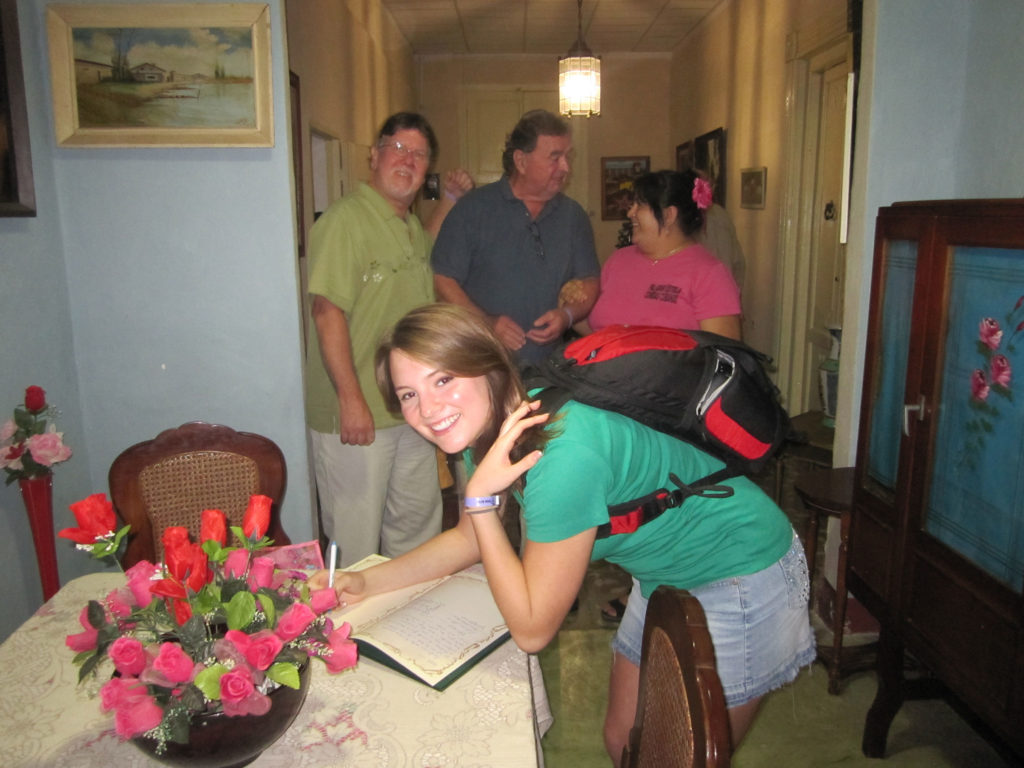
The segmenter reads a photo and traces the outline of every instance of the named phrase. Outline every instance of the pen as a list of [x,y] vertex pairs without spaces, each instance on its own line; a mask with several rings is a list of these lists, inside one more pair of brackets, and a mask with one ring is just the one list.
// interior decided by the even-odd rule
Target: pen
[[337,542],[332,540],[329,545],[328,566],[328,587],[333,588],[335,577],[335,572],[337,563],[338,551],[338,547]]

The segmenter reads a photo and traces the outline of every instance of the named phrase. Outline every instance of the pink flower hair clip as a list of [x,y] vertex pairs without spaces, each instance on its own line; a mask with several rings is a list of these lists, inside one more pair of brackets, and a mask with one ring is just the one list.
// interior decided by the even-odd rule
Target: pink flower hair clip
[[711,184],[705,179],[699,177],[695,179],[692,195],[692,199],[700,210],[705,210],[711,206],[713,194]]

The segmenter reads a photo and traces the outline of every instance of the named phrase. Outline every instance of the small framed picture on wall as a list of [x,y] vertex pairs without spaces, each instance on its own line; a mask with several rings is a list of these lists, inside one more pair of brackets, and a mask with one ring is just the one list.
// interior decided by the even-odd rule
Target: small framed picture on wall
[[766,167],[741,169],[741,207],[752,209],[765,209],[766,181]]
[[626,156],[622,157],[601,157],[601,168],[602,220],[625,220],[633,199],[633,183],[636,178],[650,171],[650,156]]

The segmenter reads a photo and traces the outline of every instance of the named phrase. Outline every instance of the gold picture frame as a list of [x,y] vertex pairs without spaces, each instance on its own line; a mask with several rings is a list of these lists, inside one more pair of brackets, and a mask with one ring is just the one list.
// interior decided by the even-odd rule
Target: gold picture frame
[[61,147],[191,147],[198,146],[271,147],[274,143],[270,56],[269,8],[266,4],[227,3],[219,4],[49,5],[47,18],[56,140]]

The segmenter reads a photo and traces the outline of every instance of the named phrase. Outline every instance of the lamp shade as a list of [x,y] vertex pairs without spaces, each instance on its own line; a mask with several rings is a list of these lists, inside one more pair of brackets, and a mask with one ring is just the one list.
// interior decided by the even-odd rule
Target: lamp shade
[[601,86],[601,66],[600,57],[594,56],[588,51],[572,51],[559,59],[559,110],[563,116],[595,116],[600,114]]

